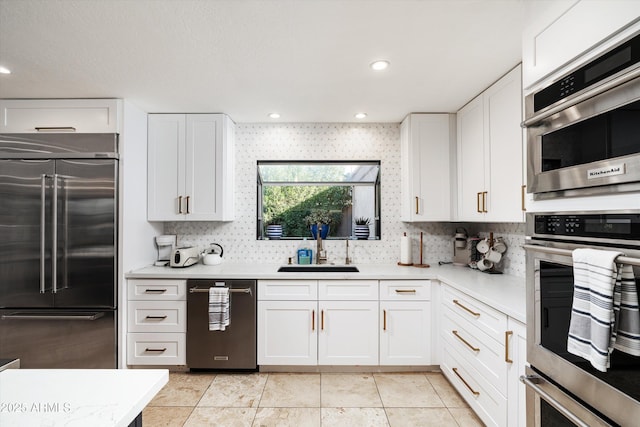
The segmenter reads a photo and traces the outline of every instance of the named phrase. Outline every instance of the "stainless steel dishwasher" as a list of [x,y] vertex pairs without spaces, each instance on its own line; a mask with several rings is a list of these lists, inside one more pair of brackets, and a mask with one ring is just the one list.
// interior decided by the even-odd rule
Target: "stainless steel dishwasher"
[[[192,279],[187,281],[187,347],[186,352],[187,366],[191,369],[257,369],[256,328],[256,280],[222,280]],[[210,331],[208,311],[209,307],[209,287],[229,287],[230,323],[224,331]]]

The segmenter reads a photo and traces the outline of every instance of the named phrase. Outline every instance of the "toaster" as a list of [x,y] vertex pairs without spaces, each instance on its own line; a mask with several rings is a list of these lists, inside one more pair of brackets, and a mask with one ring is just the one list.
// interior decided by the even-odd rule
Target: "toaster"
[[180,247],[174,249],[171,255],[170,260],[170,266],[179,268],[186,267],[196,264],[199,260],[200,256],[200,252],[197,248],[193,247]]

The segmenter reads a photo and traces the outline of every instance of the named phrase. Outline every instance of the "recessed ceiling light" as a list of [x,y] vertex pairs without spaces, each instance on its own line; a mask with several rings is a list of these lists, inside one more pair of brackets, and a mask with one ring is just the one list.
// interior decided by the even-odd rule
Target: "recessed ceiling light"
[[8,68],[1,66],[0,67],[0,74],[11,74],[11,72]]
[[359,119],[363,119],[367,117],[367,113],[361,112],[355,114],[355,118]]
[[276,112],[274,112],[267,115],[272,119],[276,119],[280,118],[280,114]]
[[390,62],[385,60],[378,60],[371,63],[370,66],[374,71],[379,71],[384,70],[388,68],[390,64]]

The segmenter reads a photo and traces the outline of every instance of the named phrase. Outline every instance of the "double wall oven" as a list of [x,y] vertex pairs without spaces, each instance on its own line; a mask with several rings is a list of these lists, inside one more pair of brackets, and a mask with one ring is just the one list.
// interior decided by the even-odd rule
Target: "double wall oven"
[[640,357],[629,355],[618,350],[612,350],[610,367],[604,373],[594,369],[588,361],[567,352],[567,343],[572,306],[574,281],[572,250],[579,248],[592,248],[622,252],[615,262],[633,266],[636,287],[640,289],[640,210],[617,212],[528,213],[526,226],[527,344],[528,375],[521,379],[527,386],[527,426],[547,426],[576,425],[587,426],[614,425],[631,426],[640,423]]

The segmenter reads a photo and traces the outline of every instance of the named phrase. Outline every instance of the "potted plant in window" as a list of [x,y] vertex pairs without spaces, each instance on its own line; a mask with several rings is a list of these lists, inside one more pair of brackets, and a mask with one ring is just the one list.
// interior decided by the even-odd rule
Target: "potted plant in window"
[[281,238],[283,234],[283,228],[281,224],[279,219],[274,218],[266,221],[266,237],[269,239],[276,240]]
[[370,219],[365,217],[360,217],[355,219],[355,234],[356,238],[360,240],[364,240],[369,238],[370,231],[369,227]]
[[321,239],[326,239],[328,235],[330,223],[332,221],[330,212],[328,210],[320,209],[316,209],[311,211],[311,213],[305,217],[305,220],[310,227],[313,239],[317,239],[318,225],[319,223],[321,226],[320,233]]

